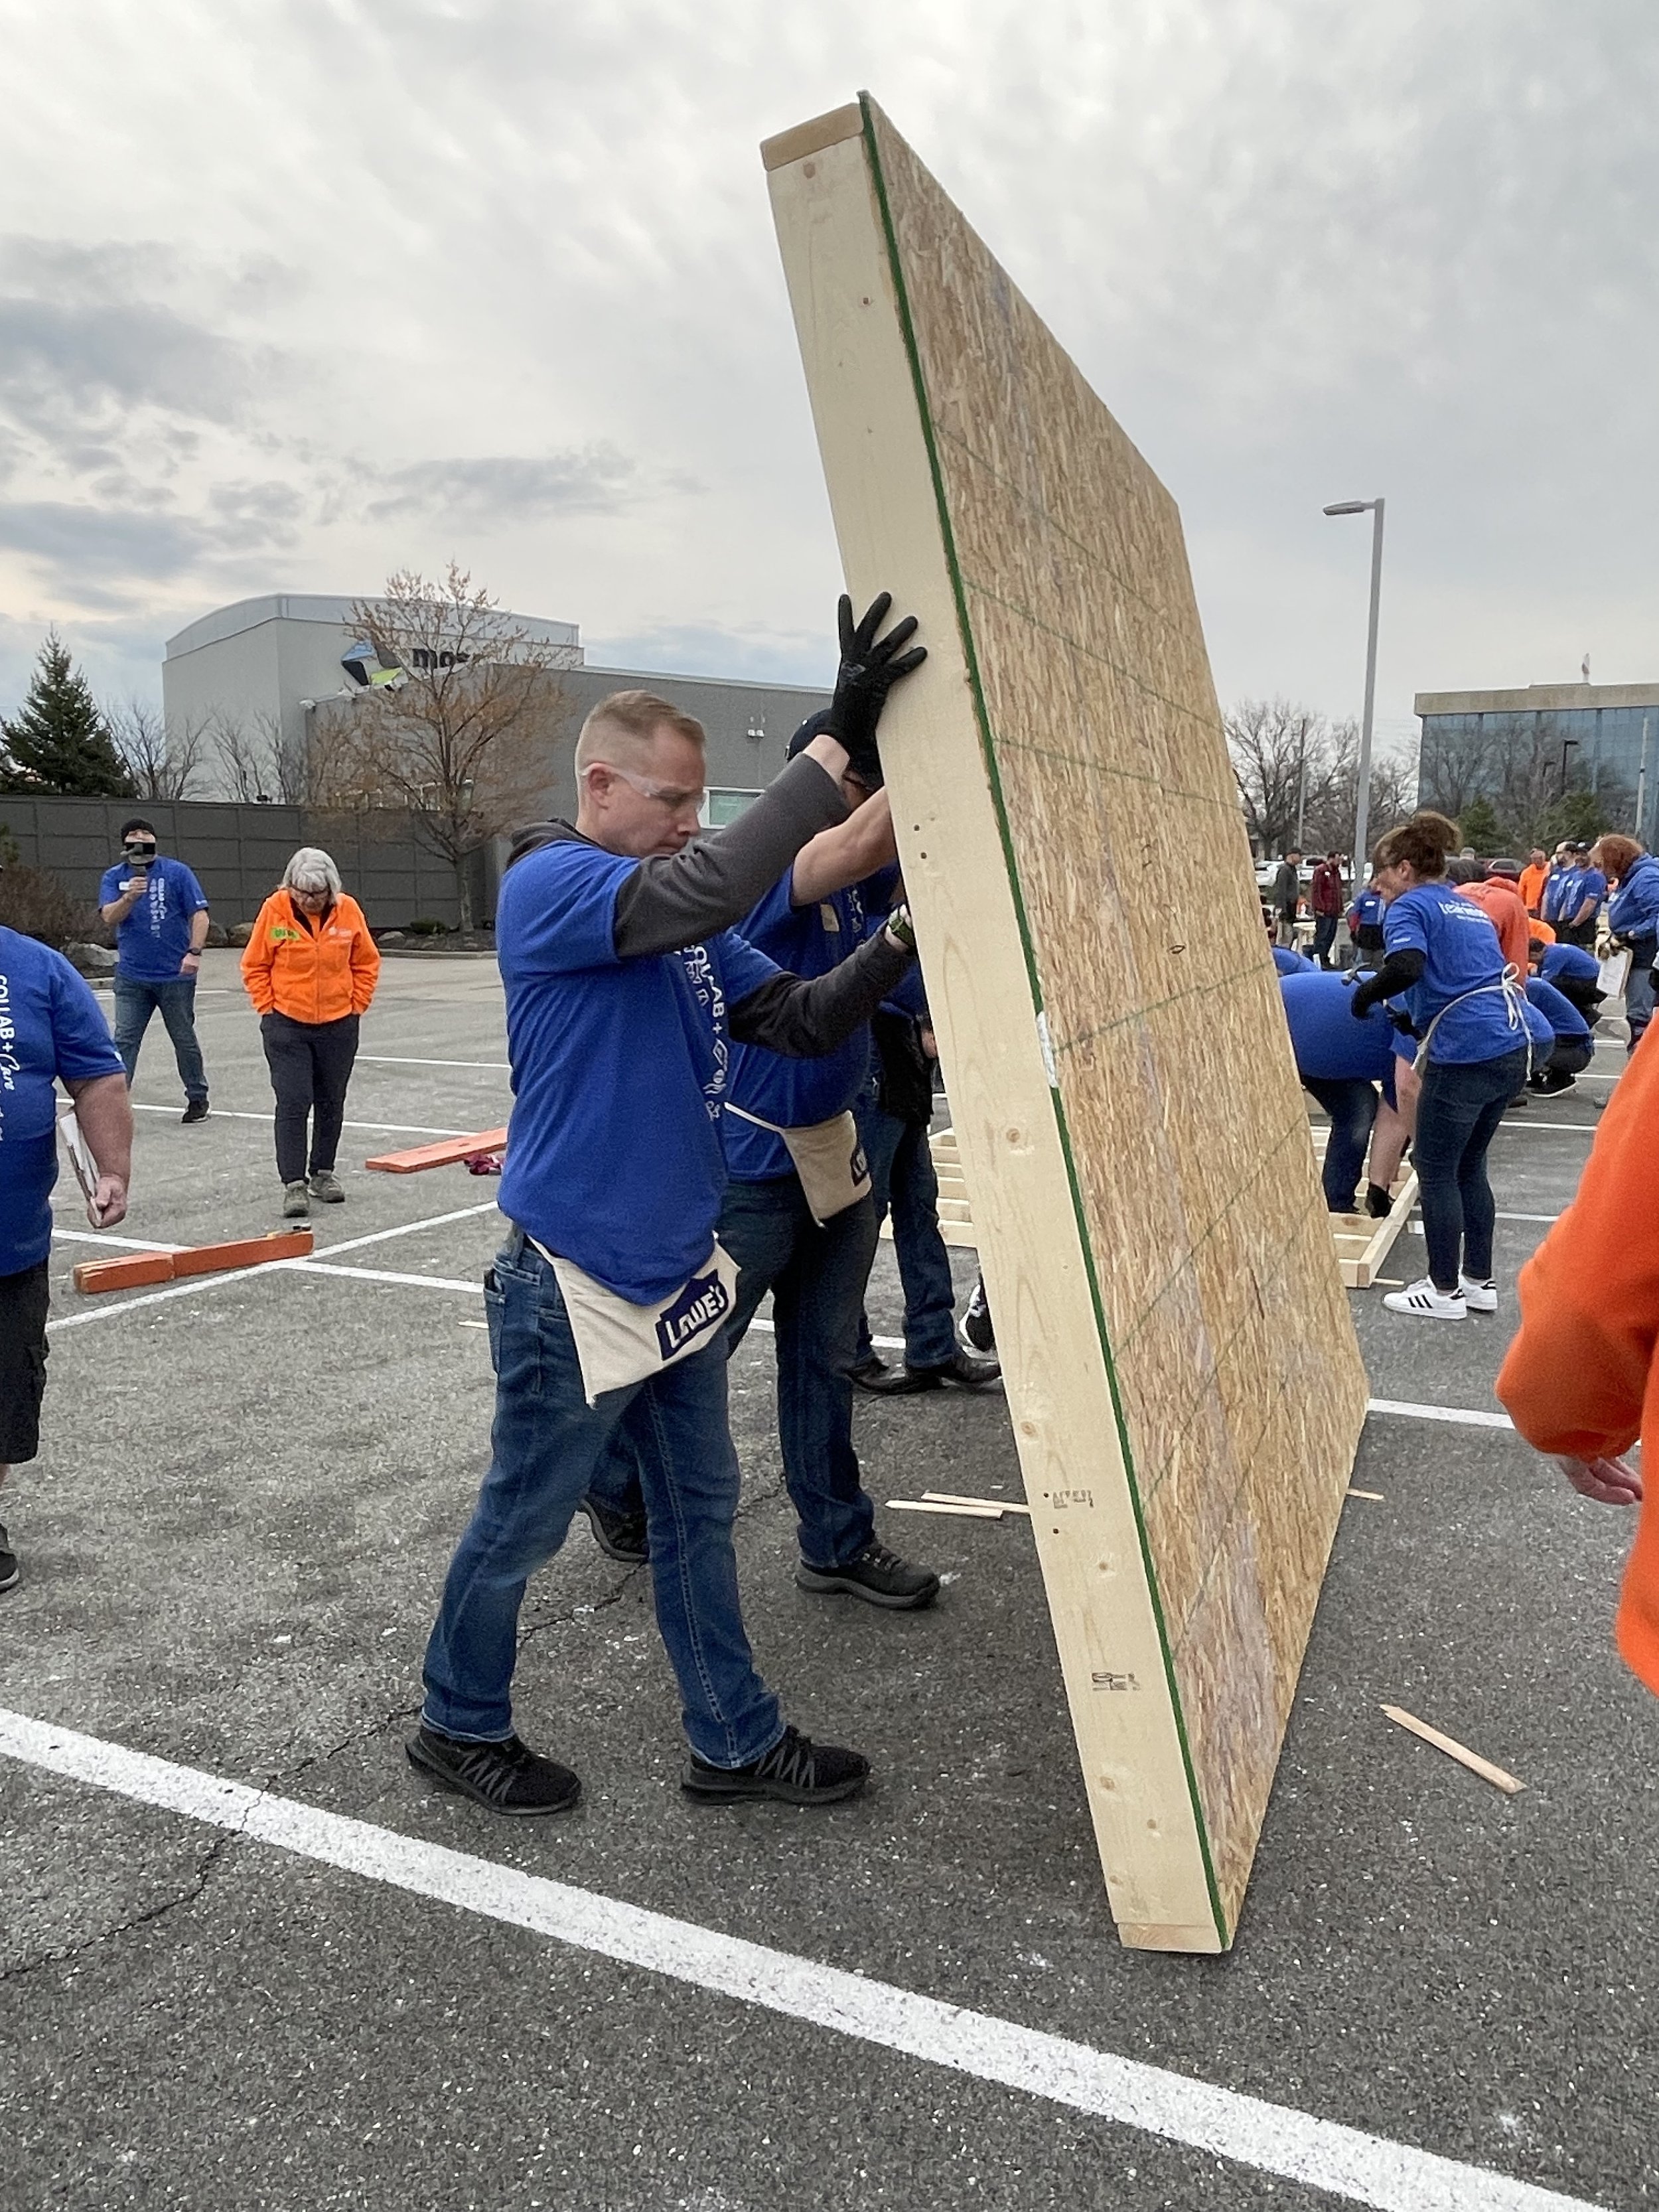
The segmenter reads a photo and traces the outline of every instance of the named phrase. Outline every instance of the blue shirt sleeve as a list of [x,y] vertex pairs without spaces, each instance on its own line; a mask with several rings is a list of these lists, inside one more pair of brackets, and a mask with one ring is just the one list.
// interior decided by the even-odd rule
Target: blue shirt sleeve
[[635,871],[639,862],[582,842],[563,840],[531,853],[507,871],[498,902],[496,938],[503,974],[519,976],[557,974],[618,964],[614,945],[615,908],[621,886]]
[[182,862],[173,862],[173,866],[176,882],[179,890],[182,910],[188,915],[208,909],[209,902],[199,882],[191,869]]
[[1383,918],[1384,947],[1386,952],[1413,948],[1427,952],[1429,946],[1427,930],[1408,893],[1404,897],[1395,900],[1385,908]]
[[54,954],[51,969],[51,1017],[56,1074],[64,1080],[77,1081],[123,1073],[123,1066],[93,991],[66,959]]
[[114,902],[122,896],[121,886],[126,874],[125,865],[116,865],[106,869],[101,877],[98,901],[100,906]]

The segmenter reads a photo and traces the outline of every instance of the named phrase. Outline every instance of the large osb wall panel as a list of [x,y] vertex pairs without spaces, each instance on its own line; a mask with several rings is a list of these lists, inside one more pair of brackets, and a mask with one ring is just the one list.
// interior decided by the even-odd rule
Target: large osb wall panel
[[[1174,501],[1051,336],[881,112],[866,103],[777,145],[773,194],[848,571],[933,611],[927,704],[896,696],[890,766],[902,851],[951,1066],[954,1115],[1005,1352],[1004,1303],[1016,1334],[1008,1383],[1061,1656],[1112,1643],[1112,1625],[1077,1615],[1127,1606],[1121,1540],[1042,1505],[1077,1493],[1034,1481],[1022,1401],[1066,1421],[1066,1381],[1048,1372],[1060,1309],[1086,1300],[1119,1420],[1110,1437],[1082,1394],[1059,1450],[1073,1486],[1094,1472],[1124,1486],[1137,1524],[1177,1746],[1223,1941],[1235,1925],[1364,1411],[1366,1389],[1316,1177]],[[995,1024],[1036,1024],[1040,1009],[1057,1145],[998,1142],[1001,1085],[1019,1088],[1013,1054],[985,1048]],[[1124,1789],[1092,1688],[1121,1675],[1073,1662],[1066,1676],[1092,1796]],[[1085,1265],[1024,1249],[1020,1213],[1063,1198]],[[993,822],[1012,901],[963,897],[952,874],[988,851],[975,805]],[[1113,1849],[1144,1851],[1097,1805],[1109,1883],[1150,1896],[1158,1886],[1113,1868]],[[943,811],[922,787],[948,760],[968,796]],[[894,513],[896,480],[931,507],[925,530]],[[1011,925],[1022,935],[1023,985],[989,938]],[[891,417],[908,410],[926,462],[926,484]],[[1171,1820],[1155,1811],[1142,1824],[1172,1853]],[[884,311],[896,319],[898,349],[870,331]],[[1091,1544],[1101,1551],[1102,1580],[1074,1571]],[[867,232],[885,266],[878,290],[860,239]],[[942,611],[929,533],[954,605]],[[1131,1903],[1121,1923],[1157,1915]]]

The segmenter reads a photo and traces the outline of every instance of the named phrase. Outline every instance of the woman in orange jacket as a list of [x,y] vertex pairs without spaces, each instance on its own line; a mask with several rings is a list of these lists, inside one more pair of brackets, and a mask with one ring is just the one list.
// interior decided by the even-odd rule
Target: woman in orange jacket
[[1522,1435],[1539,1450],[1555,1455],[1575,1489],[1607,1504],[1643,1506],[1636,1540],[1626,1568],[1617,1625],[1619,1647],[1630,1667],[1650,1688],[1659,1693],[1659,1497],[1644,1497],[1642,1477],[1620,1456],[1639,1437],[1659,1454],[1659,1045],[1647,1044],[1633,1054],[1605,1112],[1574,1200],[1519,1276],[1522,1323],[1498,1378],[1497,1391]]
[[[240,963],[244,981],[259,1017],[262,1039],[276,1096],[275,1139],[278,1173],[284,1185],[283,1218],[307,1218],[311,1198],[337,1204],[346,1196],[334,1172],[348,1084],[356,1052],[361,1017],[373,1000],[380,958],[359,906],[343,893],[338,870],[330,855],[318,848],[302,848],[289,860],[280,887],[263,905]],[[310,1122],[307,1180],[307,1119]]]

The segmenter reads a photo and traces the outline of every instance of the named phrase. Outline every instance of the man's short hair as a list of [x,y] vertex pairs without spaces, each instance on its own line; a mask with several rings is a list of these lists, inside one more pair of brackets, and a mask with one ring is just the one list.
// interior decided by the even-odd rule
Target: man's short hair
[[574,762],[578,777],[592,762],[614,760],[611,745],[634,757],[645,751],[664,727],[703,748],[707,734],[701,722],[665,700],[641,688],[614,692],[599,702],[586,717],[578,738]]
[[146,817],[134,817],[129,818],[122,824],[118,835],[123,841],[136,830],[146,830],[153,836],[158,836],[154,826]]

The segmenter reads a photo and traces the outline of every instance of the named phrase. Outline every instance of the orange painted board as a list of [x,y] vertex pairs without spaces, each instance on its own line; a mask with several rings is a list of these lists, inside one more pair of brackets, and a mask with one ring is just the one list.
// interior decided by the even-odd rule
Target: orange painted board
[[76,1264],[72,1274],[77,1291],[88,1295],[138,1287],[293,1258],[308,1257],[313,1248],[313,1232],[308,1228],[170,1252],[144,1253]]
[[424,1146],[376,1156],[363,1162],[367,1170],[398,1174],[407,1174],[449,1164],[456,1164],[483,1152],[498,1152],[505,1146],[507,1131],[504,1127]]

